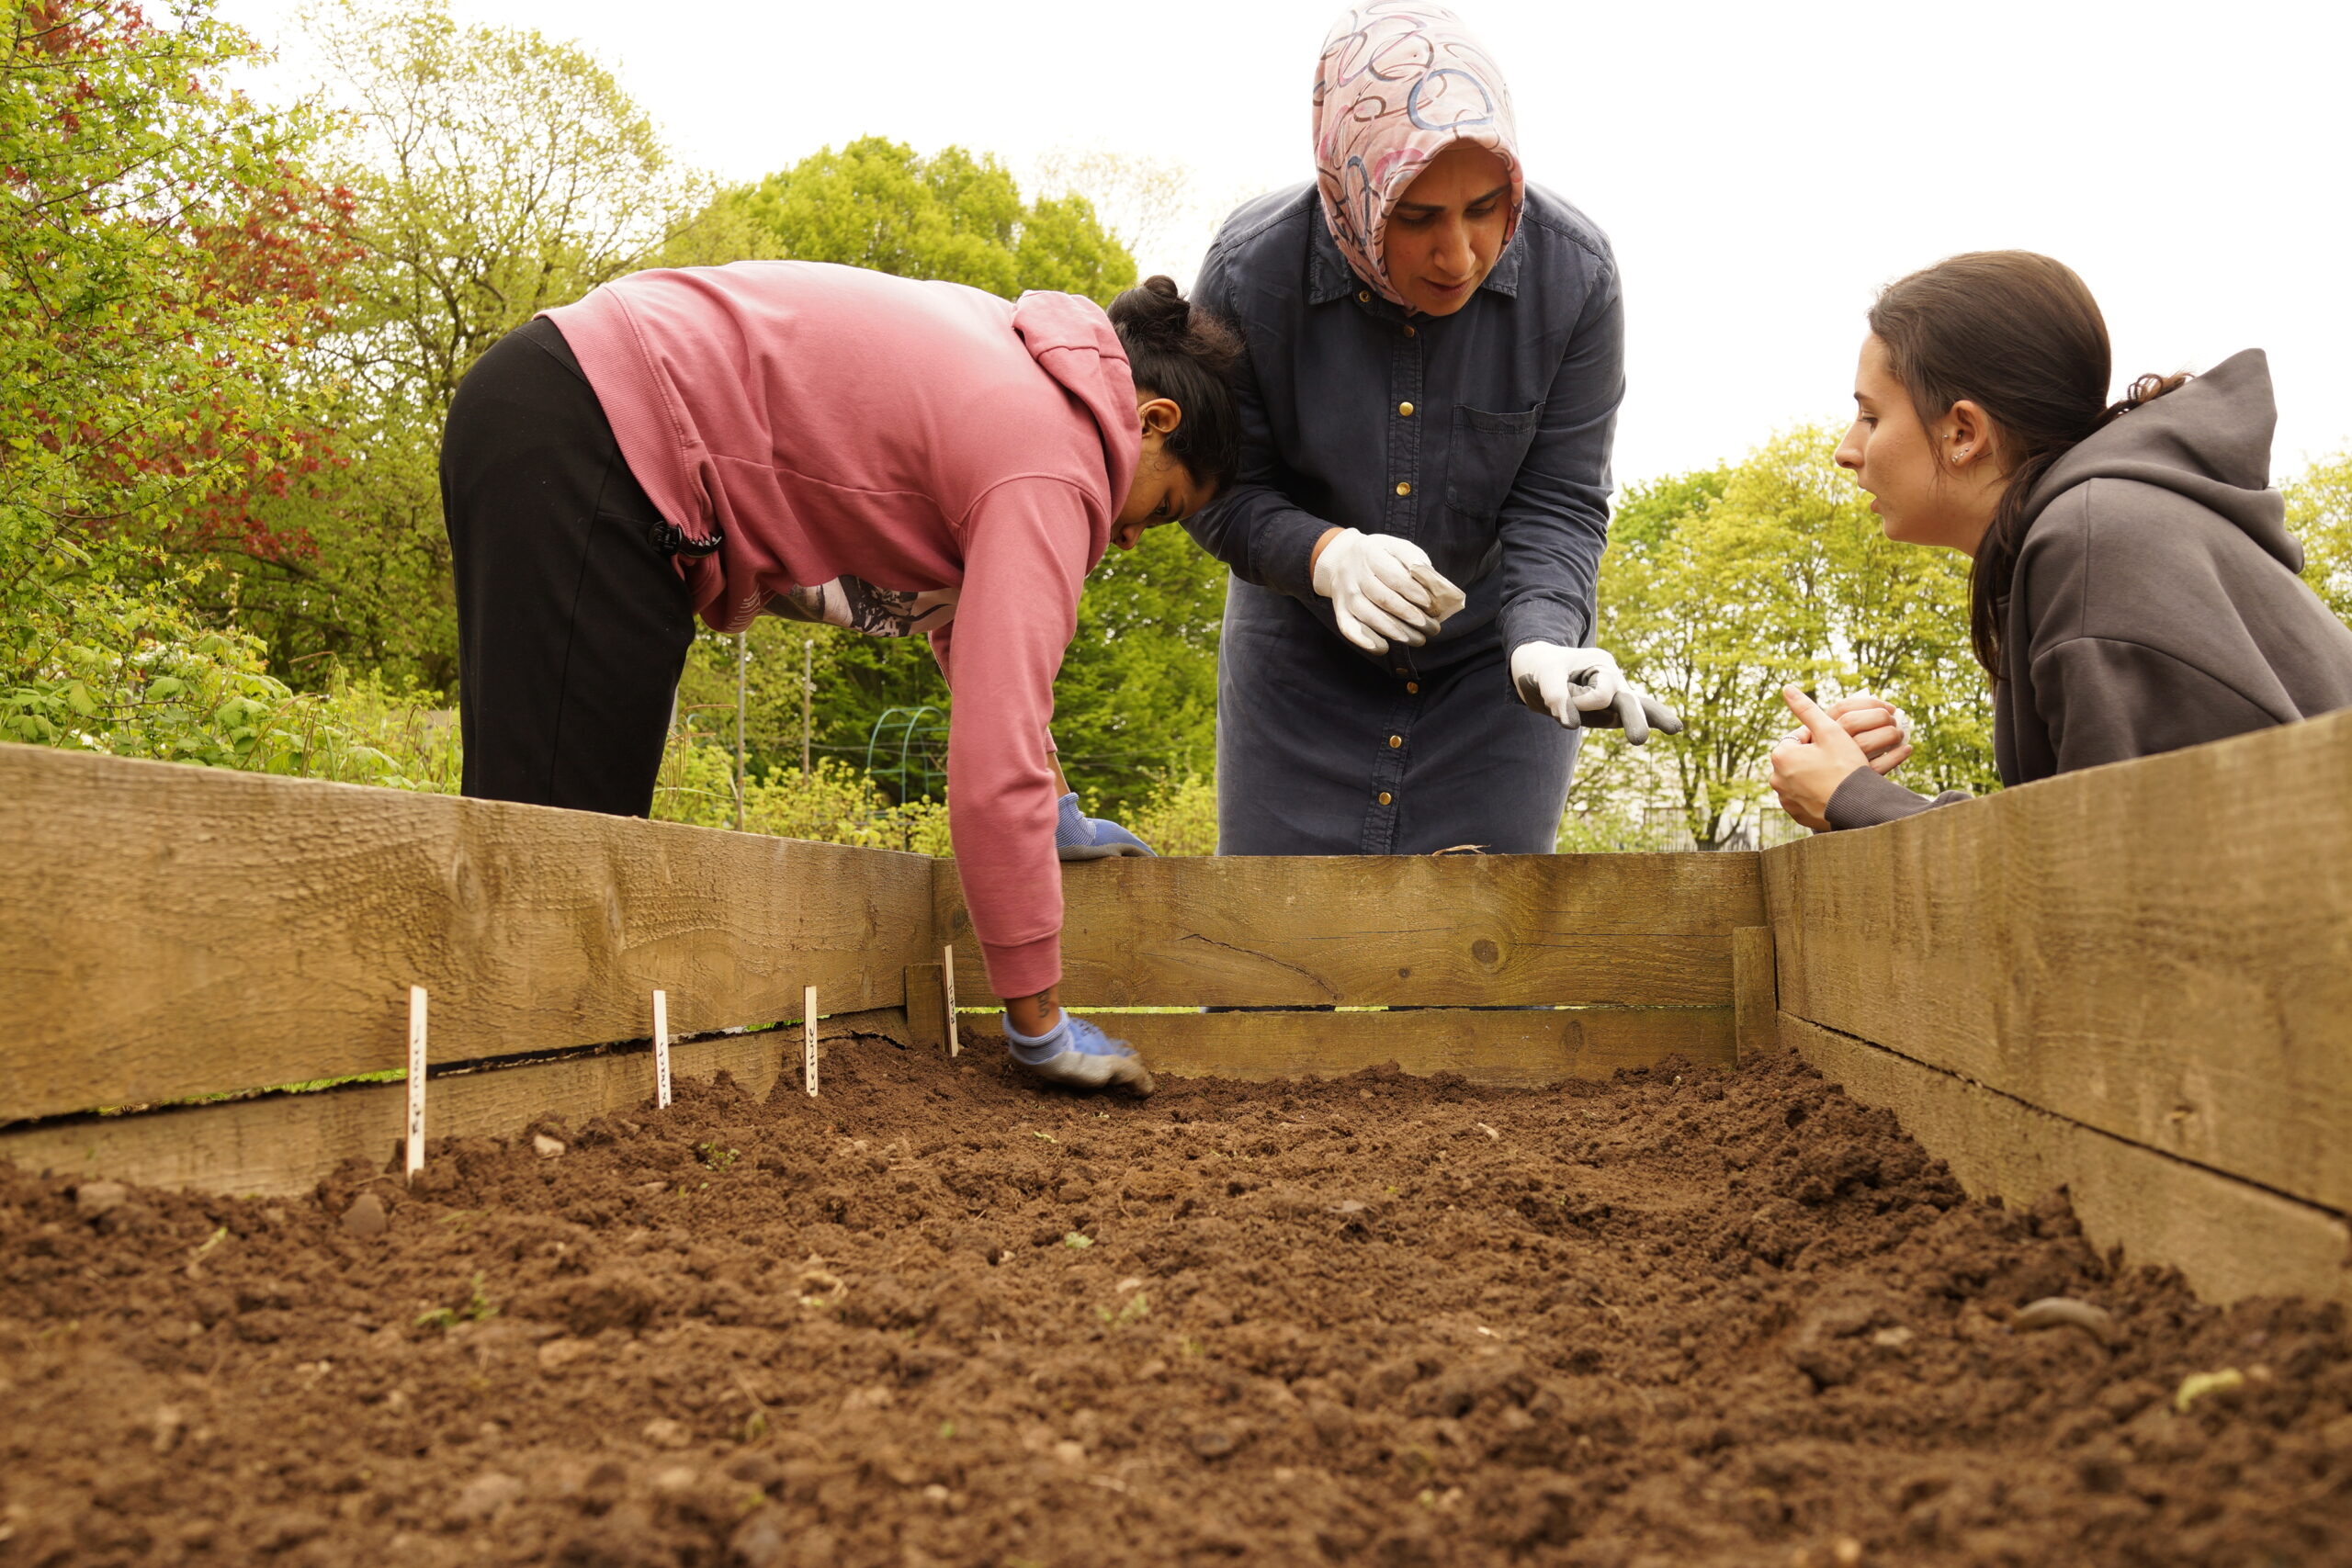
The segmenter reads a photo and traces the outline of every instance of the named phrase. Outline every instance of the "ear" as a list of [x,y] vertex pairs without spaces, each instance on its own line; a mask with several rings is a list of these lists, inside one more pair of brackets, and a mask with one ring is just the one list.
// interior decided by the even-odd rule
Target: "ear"
[[1170,399],[1154,397],[1139,402],[1137,412],[1142,431],[1147,434],[1157,434],[1164,437],[1174,431],[1182,423],[1182,413],[1180,406]]
[[1962,471],[1985,462],[1993,465],[1993,471],[1998,471],[1997,430],[1987,413],[1972,400],[1961,400],[1937,423],[1938,454],[1947,467]]

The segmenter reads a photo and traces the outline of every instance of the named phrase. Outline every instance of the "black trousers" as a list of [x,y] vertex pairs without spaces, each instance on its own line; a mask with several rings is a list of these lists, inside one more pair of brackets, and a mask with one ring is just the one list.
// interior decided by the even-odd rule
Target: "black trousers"
[[439,462],[444,513],[454,558],[458,622],[464,795],[639,817],[648,814],[694,620],[684,585],[653,536],[663,521],[629,471],[600,404],[559,331],[542,317],[502,339],[468,373],[452,401]]

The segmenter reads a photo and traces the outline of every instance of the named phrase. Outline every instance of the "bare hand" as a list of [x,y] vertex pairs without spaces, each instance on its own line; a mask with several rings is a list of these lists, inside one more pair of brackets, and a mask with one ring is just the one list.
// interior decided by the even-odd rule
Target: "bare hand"
[[[1782,689],[1783,699],[1805,727],[1803,732],[1785,740],[1771,751],[1770,782],[1783,807],[1802,825],[1819,832],[1827,829],[1826,807],[1830,798],[1851,773],[1872,765],[1855,736],[1841,722],[1792,684]],[[1873,731],[1885,726],[1871,722],[1871,713],[1856,715]],[[1907,741],[1900,749],[1907,754]]]
[[[1861,694],[1838,699],[1825,710],[1861,748],[1871,769],[1883,776],[1891,775],[1914,751],[1897,711],[1883,698]],[[1809,739],[1807,731],[1800,728],[1786,739],[1802,741]]]
[[1883,699],[1867,694],[1842,697],[1826,709],[1855,740],[1872,767],[1881,776],[1890,775],[1914,750],[1894,707]]

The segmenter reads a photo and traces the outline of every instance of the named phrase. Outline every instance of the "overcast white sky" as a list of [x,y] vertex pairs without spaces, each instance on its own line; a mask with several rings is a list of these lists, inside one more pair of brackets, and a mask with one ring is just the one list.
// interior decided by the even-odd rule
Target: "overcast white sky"
[[[2149,369],[2202,368],[2247,345],[2269,351],[2282,410],[2274,467],[2282,477],[2352,443],[2352,132],[2346,108],[2352,5],[1984,0],[1968,6],[1800,3],[1582,5],[1554,0],[1458,0],[1510,78],[1530,176],[1580,206],[1613,237],[1628,291],[1631,387],[1617,442],[1620,483],[1713,463],[1793,421],[1842,415],[1864,309],[1880,284],[1955,250],[2014,246],[2047,251],[2079,270],[2101,300],[2117,344],[2119,380]],[[1017,170],[1075,142],[1184,163],[1205,195],[1245,195],[1308,177],[1308,88],[1333,0],[1197,0],[1165,6],[705,0],[658,7],[629,0],[455,0],[458,16],[579,40],[614,67],[685,158],[729,178],[752,178],[862,134],[997,152]],[[268,39],[284,40],[290,0],[224,0],[222,11]],[[1209,230],[1143,260],[1188,280]]]

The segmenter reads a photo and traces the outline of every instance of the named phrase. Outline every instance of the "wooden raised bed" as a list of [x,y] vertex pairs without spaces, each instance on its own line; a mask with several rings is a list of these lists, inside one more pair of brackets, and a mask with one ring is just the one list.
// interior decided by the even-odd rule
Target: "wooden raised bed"
[[[1118,861],[1067,867],[1066,1000],[1082,1009],[1129,1010],[1114,1021],[1162,1072],[1268,1078],[1378,1065],[1533,1087],[1681,1055],[1704,1065],[1785,1043],[1865,1101],[1886,1106],[1973,1191],[2028,1201],[2064,1185],[2095,1242],[2179,1269],[2211,1299],[2276,1292],[2352,1300],[2352,714],[2027,787],[1890,827],[1752,854]],[[295,1192],[348,1157],[393,1158],[404,1089],[386,1082],[284,1091],[402,1066],[407,987],[432,994],[433,1134],[516,1133],[540,1113],[591,1114],[650,1096],[650,992],[667,990],[681,1074],[728,1072],[760,1089],[798,1057],[798,1031],[718,1033],[798,1020],[803,987],[816,986],[830,1032],[944,1044],[943,949],[967,1007],[989,1000],[951,865],[914,856],[530,808],[0,746],[0,840],[13,870],[0,895],[0,1156],[28,1167],[242,1192]],[[987,1015],[964,1014],[966,1042],[990,1041]]]
[[[679,1046],[674,1070],[766,1086],[798,1055],[803,987],[815,987],[831,1032],[944,1044],[943,953],[955,945],[958,998],[989,1000],[951,863],[909,855],[569,812],[0,746],[0,849],[17,870],[0,889],[0,1156],[28,1167],[245,1193],[300,1191],[348,1157],[389,1162],[401,1135],[405,1089],[396,1082],[314,1086],[403,1067],[409,986],[427,988],[434,1080],[427,1135],[514,1134],[539,1114],[591,1115],[650,1095],[650,993],[663,988]],[[1102,862],[1066,868],[1068,1001],[1088,1008],[1416,1008],[1407,1011],[1127,1012],[1112,1021],[1165,1071],[1263,1078],[1396,1063],[1499,1083],[1541,1084],[1680,1055],[1727,1066],[1735,1057],[1735,948],[1769,964],[1758,863],[1753,855]],[[1751,1039],[1770,1033],[1770,1008],[1747,1014]],[[989,1015],[965,1014],[968,1037],[990,1039]]]

